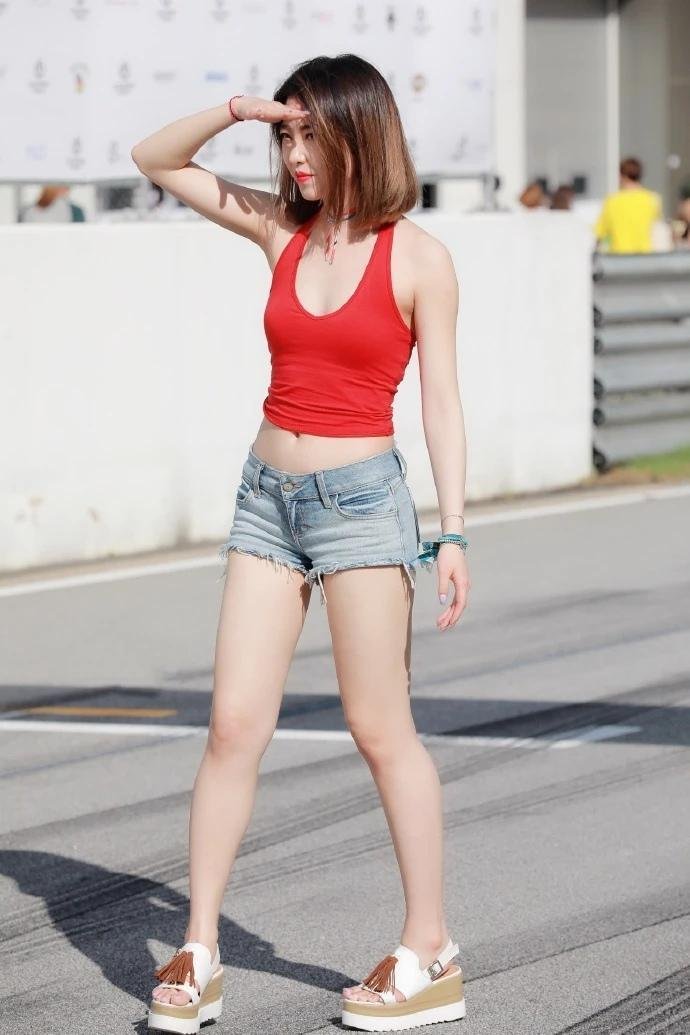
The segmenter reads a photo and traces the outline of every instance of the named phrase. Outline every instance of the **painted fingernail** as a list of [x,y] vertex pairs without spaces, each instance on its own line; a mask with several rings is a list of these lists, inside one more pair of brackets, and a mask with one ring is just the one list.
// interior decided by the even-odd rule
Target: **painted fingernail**
[[442,594],[438,596],[441,603],[445,603],[447,595],[446,594]]

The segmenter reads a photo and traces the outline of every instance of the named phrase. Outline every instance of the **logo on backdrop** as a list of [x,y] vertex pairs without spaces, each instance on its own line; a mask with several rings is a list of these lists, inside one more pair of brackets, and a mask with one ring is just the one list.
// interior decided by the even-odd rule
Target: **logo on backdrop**
[[366,4],[357,4],[355,8],[355,16],[351,26],[353,31],[359,34],[365,33],[370,29],[370,24],[366,18]]
[[135,85],[131,79],[131,71],[129,62],[124,61],[119,65],[118,72],[118,78],[113,85],[114,91],[122,96],[129,94],[133,90]]
[[159,0],[159,7],[157,13],[158,18],[163,21],[168,22],[172,21],[177,15],[177,10],[175,0]]
[[416,8],[415,15],[415,20],[412,29],[413,33],[419,36],[424,35],[431,30],[431,26],[427,10],[421,5]]
[[71,11],[76,20],[85,21],[91,13],[91,9],[88,0],[73,0],[73,4],[71,8]]
[[48,89],[50,85],[47,75],[47,70],[43,59],[38,59],[35,63],[33,69],[33,75],[29,82],[29,87],[34,93],[41,94],[45,93]]
[[83,142],[81,136],[72,138],[69,152],[66,159],[66,163],[69,168],[75,170],[81,169],[85,164],[86,160],[83,154]]
[[111,139],[108,145],[106,153],[106,159],[109,165],[116,165],[121,163],[123,157],[120,142],[114,139]]
[[224,23],[230,16],[227,0],[215,0],[211,7],[210,14],[212,19],[220,23]]
[[292,30],[296,27],[297,23],[296,10],[295,11],[296,4],[290,0],[287,0],[282,19],[282,24],[285,29]]
[[33,143],[29,143],[25,145],[25,154],[32,162],[41,162],[45,160],[47,156],[47,147],[44,142],[37,142]]
[[422,72],[414,74],[410,82],[413,93],[420,96],[425,90],[427,86],[427,77]]
[[162,84],[167,84],[176,80],[178,76],[178,73],[176,69],[153,69],[152,78],[154,82]]
[[72,77],[74,92],[80,94],[85,93],[90,72],[89,66],[83,62],[78,62],[69,67]]
[[482,10],[477,4],[472,8],[472,12],[469,30],[471,34],[478,36],[483,33],[483,27]]
[[251,96],[258,96],[263,95],[265,89],[260,77],[259,68],[258,64],[251,64],[249,71],[249,77],[245,84],[244,92]]
[[205,71],[203,78],[205,82],[227,82],[229,78],[227,71],[216,69],[209,69]]

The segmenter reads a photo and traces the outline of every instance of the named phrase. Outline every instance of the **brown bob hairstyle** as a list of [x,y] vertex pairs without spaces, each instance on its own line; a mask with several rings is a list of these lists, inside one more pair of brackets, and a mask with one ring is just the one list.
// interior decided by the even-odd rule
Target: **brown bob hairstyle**
[[[344,212],[347,178],[346,152],[350,156],[352,167],[350,207],[358,213],[349,220],[352,229],[368,230],[397,219],[419,203],[420,186],[407,145],[398,108],[391,90],[382,74],[370,63],[354,54],[346,53],[333,57],[319,56],[300,63],[274,93],[273,99],[284,104],[293,95],[308,109],[322,166],[322,197],[317,202],[304,199],[283,160],[280,139],[281,123],[270,124],[269,165],[275,194],[280,198],[286,215],[295,223],[301,224],[322,207],[334,218]],[[278,151],[279,173],[274,177],[272,160],[273,144]]]

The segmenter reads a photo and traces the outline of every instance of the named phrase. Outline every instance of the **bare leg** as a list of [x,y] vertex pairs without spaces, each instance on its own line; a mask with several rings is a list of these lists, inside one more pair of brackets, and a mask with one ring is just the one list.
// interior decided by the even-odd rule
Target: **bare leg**
[[[190,874],[190,916],[184,939],[202,942],[213,955],[217,944],[220,907],[237,850],[251,818],[260,762],[274,732],[288,670],[306,615],[311,592],[299,570],[290,571],[267,560],[232,551],[229,557],[216,641],[213,695],[207,745],[194,782],[189,828]],[[153,995],[156,1000],[182,1005],[190,1001],[187,992],[156,986]]]
[[[434,762],[417,735],[411,711],[409,693],[412,596],[404,570],[398,566],[350,569],[325,576],[329,625],[333,643],[334,658],[346,720],[358,748],[369,767],[380,794],[400,869],[407,911],[400,941],[418,954],[422,967],[429,965],[449,939],[443,911],[443,822],[441,785]],[[352,986],[342,991],[346,998],[380,1000],[379,995]],[[404,998],[396,988],[396,999]],[[382,946],[382,956],[390,950]]]

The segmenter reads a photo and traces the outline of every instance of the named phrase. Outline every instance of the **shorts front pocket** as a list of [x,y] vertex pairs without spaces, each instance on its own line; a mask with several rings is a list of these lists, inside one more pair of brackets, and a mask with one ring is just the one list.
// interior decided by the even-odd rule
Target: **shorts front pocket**
[[338,492],[333,496],[333,506],[337,513],[348,519],[358,520],[385,519],[395,515],[397,507],[394,495],[388,482],[379,482]]
[[421,540],[419,521],[417,510],[413,495],[407,483],[405,481],[405,487],[411,503],[414,516],[417,541],[418,546]]
[[235,500],[236,504],[242,504],[252,489],[251,485],[242,474],[241,480],[236,492],[236,498]]

